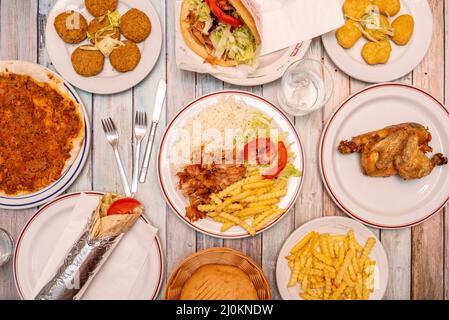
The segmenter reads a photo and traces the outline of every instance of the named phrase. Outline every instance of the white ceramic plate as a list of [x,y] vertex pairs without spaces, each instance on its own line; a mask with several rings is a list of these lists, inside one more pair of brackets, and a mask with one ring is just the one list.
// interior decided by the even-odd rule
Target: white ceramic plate
[[[64,195],[50,202],[35,213],[24,227],[18,239],[14,256],[14,276],[17,289],[22,299],[33,299],[33,289],[38,279],[40,273],[45,266],[55,242],[59,239],[69,216],[80,194],[79,192]],[[162,281],[164,264],[162,251],[159,239],[157,236],[150,252],[149,267],[146,273],[142,273],[141,277],[139,280],[140,286],[137,291],[132,294],[137,299],[155,299],[159,291]],[[104,193],[92,192],[86,192],[93,197],[101,197]],[[149,223],[147,219],[143,217],[135,223]],[[132,228],[129,232],[131,237],[134,234]]]
[[[315,231],[320,233],[341,234],[345,234],[351,229],[353,230],[357,241],[363,246],[369,237],[375,237],[374,234],[361,224],[351,219],[343,217],[334,216],[319,218],[311,221],[303,225],[297,229],[291,234],[282,247],[279,254],[276,267],[276,279],[279,292],[283,300],[304,300],[299,296],[300,286],[298,283],[295,287],[288,288],[287,286],[291,272],[285,257],[289,255],[290,250],[306,235],[311,231]],[[377,239],[376,243],[370,255],[370,259],[376,260],[374,292],[370,295],[370,300],[378,300],[382,299],[388,284],[388,278],[389,268],[386,254],[381,242]]]
[[[335,36],[335,31],[330,32],[322,36],[322,40],[327,53],[336,65],[344,72],[350,76],[365,82],[370,82],[374,83],[391,81],[399,78],[411,72],[420,62],[424,57],[431,43],[433,28],[433,20],[431,10],[427,1],[415,0],[401,0],[401,11],[395,16],[390,19],[391,22],[400,15],[405,14],[411,14],[415,21],[414,33],[407,46],[399,46],[391,41],[392,49],[391,55],[389,61],[383,65],[377,65],[371,66],[366,63],[361,55],[361,50],[366,41],[363,36],[351,49],[344,49],[338,43]],[[340,0],[342,4],[345,0]]]
[[[123,16],[130,8],[136,8],[146,13],[150,20],[152,25],[151,33],[146,40],[138,44],[141,54],[141,60],[135,70],[129,72],[123,73],[118,72],[113,69],[108,59],[105,59],[104,69],[99,75],[92,77],[84,77],[79,75],[75,72],[71,63],[71,54],[79,45],[88,43],[87,40],[80,44],[66,44],[58,35],[54,27],[54,20],[57,15],[69,9],[79,11],[86,19],[88,23],[93,19],[89,12],[85,9],[84,0],[61,0],[56,2],[48,17],[46,29],[46,46],[49,57],[58,72],[73,85],[83,90],[94,93],[101,94],[112,94],[126,90],[140,83],[151,71],[157,62],[160,52],[162,44],[162,29],[158,14],[151,1],[143,0],[120,0],[117,9]],[[123,35],[121,40],[125,39]]]
[[13,197],[8,197],[0,196],[0,208],[7,209],[23,209],[35,207],[40,205],[59,195],[67,189],[75,180],[83,168],[89,153],[91,138],[90,121],[86,110],[82,101],[73,87],[69,84],[57,74],[43,66],[28,62],[18,61],[0,61],[0,70],[9,66],[10,70],[12,65],[14,66],[12,70],[22,70],[21,74],[30,75],[33,77],[38,73],[42,75],[39,81],[55,83],[56,82],[63,85],[59,86],[61,90],[66,91],[73,100],[77,102],[81,109],[84,116],[84,143],[77,157],[73,163],[62,175],[59,179],[52,184],[37,192],[21,196]]
[[308,40],[285,49],[260,57],[259,61],[259,65],[255,72],[247,78],[233,78],[228,76],[211,74],[215,77],[225,82],[240,86],[253,86],[262,85],[276,80],[281,78],[288,66],[304,57],[311,44],[311,40]]
[[449,154],[449,114],[445,107],[432,96],[417,88],[400,84],[389,83],[375,85],[364,89],[346,99],[330,118],[323,132],[320,147],[320,156],[321,174],[325,185],[332,198],[343,211],[362,222],[378,228],[398,228],[407,227],[420,223],[440,210],[449,200],[449,165],[436,167],[429,176],[414,180],[406,181],[397,176],[385,178],[368,177],[362,173],[359,154],[342,155],[336,150],[341,140],[349,140],[354,136],[395,124],[410,122],[416,122],[428,127],[433,138],[430,144],[435,153]]
[[234,227],[223,233],[220,230],[221,224],[210,219],[205,219],[192,223],[185,216],[185,208],[188,203],[188,199],[184,197],[178,188],[178,179],[169,164],[169,157],[170,147],[174,140],[176,128],[180,128],[186,119],[193,117],[198,113],[209,106],[217,103],[218,99],[225,96],[232,95],[238,100],[242,100],[250,107],[256,110],[259,110],[269,116],[280,129],[289,133],[287,140],[288,143],[292,143],[291,150],[296,154],[296,158],[294,162],[295,167],[303,172],[303,177],[289,179],[288,190],[287,195],[280,201],[279,208],[285,208],[287,212],[261,229],[259,233],[264,231],[271,227],[283,217],[288,214],[288,211],[294,204],[300,191],[304,177],[305,168],[304,155],[300,139],[293,125],[280,109],[265,99],[251,93],[239,91],[219,91],[201,97],[190,103],[179,112],[173,119],[168,126],[165,132],[159,149],[158,160],[158,172],[160,185],[165,198],[167,202],[177,216],[191,227],[200,232],[215,237],[231,239],[249,237],[250,235],[239,226]]

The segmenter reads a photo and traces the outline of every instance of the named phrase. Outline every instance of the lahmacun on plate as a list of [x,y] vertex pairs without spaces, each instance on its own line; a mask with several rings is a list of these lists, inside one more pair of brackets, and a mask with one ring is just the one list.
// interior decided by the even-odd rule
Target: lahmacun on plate
[[0,123],[0,138],[2,142],[0,162],[2,166],[0,174],[0,196],[12,198],[36,193],[57,182],[76,160],[83,146],[85,139],[85,123],[83,109],[65,88],[63,83],[43,67],[29,63],[13,61],[0,62]]

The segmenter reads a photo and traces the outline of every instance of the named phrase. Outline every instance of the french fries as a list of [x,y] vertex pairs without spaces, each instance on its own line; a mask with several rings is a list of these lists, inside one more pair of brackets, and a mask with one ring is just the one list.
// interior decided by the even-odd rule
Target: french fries
[[223,224],[221,230],[223,232],[237,225],[240,226],[253,236],[261,229],[279,216],[285,213],[284,209],[278,207],[278,203],[287,193],[287,179],[280,178],[275,180],[265,179],[258,171],[252,170],[248,177],[229,186],[221,192],[210,195],[210,204],[199,205],[198,210],[206,213],[212,219]]
[[376,243],[375,238],[370,237],[363,246],[357,242],[353,230],[349,230],[346,235],[338,235],[322,234],[312,231],[302,238],[291,250],[286,258],[291,271],[290,277],[287,287],[293,287],[299,283],[301,289],[299,294],[303,299],[312,300],[367,300],[374,289],[374,273],[376,262],[370,259],[369,256]]

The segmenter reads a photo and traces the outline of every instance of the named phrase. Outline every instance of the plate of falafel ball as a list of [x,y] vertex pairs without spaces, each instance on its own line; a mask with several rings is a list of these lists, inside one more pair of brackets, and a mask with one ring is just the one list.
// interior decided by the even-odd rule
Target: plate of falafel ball
[[158,60],[162,44],[162,29],[158,14],[150,1],[144,0],[59,0],[54,6],[49,14],[46,29],[46,45],[49,58],[56,69],[67,81],[79,88],[88,92],[100,94],[112,94],[126,90],[140,83],[151,71]]

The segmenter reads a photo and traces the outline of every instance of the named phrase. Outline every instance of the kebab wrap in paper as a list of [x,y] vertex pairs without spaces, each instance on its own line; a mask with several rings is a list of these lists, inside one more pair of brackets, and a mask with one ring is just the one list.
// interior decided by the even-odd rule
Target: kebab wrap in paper
[[[240,2],[253,19],[260,41],[257,47],[257,54],[251,63],[244,63],[236,65],[226,66],[208,63],[209,59],[205,58],[192,49],[192,45],[187,45],[184,35],[188,25],[183,26],[186,16],[186,5],[190,8],[192,4],[202,3],[206,0],[177,0],[176,7],[176,15],[180,21],[176,20],[176,45],[175,50],[177,67],[184,70],[219,75],[234,78],[246,78],[255,75],[259,67],[266,68],[264,72],[276,72],[277,65],[273,63],[273,69],[267,68],[263,58],[285,49],[296,46],[303,41],[307,41],[340,27],[344,22],[340,0],[240,0]],[[198,15],[204,15],[204,21],[211,15],[207,7],[203,5],[204,11]],[[224,1],[216,0],[216,2],[233,4],[238,8],[235,1],[228,0]],[[189,23],[191,33],[195,29],[202,29],[200,25],[195,25],[200,28],[193,28],[194,23]],[[212,15],[215,25],[220,24],[219,19]],[[202,36],[202,32],[196,32],[197,36]],[[206,30],[210,25],[204,24]],[[187,15],[188,22],[192,18]],[[253,24],[245,21],[248,26]],[[205,34],[203,37],[207,40],[208,38]],[[184,4],[190,1],[190,5]],[[217,50],[218,55],[222,52]],[[230,28],[234,32],[235,28]],[[218,44],[215,40],[213,44]]]
[[206,62],[214,66],[233,67],[240,65],[245,65],[254,66],[256,62],[261,43],[261,39],[256,20],[254,15],[249,11],[248,0],[182,0],[180,12],[180,30],[186,45]]
[[34,299],[39,300],[68,300],[79,299],[83,294],[95,276],[99,271],[123,236],[134,224],[143,212],[143,208],[140,204],[126,212],[119,214],[108,215],[108,211],[115,202],[126,198],[115,194],[107,193],[102,197],[98,206],[87,223],[82,234],[69,251],[53,277],[39,292]]
[[128,213],[124,214],[120,214],[108,215],[108,210],[112,203],[123,198],[121,196],[114,194],[108,193],[103,196],[99,205],[92,215],[90,230],[90,237],[95,240],[100,239],[114,237],[127,232],[134,224],[143,212],[143,206],[138,206]]

